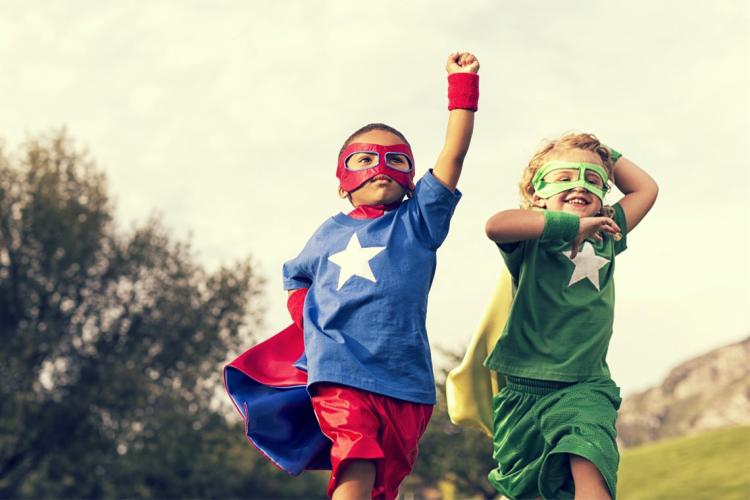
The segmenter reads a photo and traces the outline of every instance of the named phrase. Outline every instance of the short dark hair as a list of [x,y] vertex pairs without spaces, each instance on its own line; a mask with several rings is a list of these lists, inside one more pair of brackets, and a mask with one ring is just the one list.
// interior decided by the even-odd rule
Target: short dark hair
[[373,130],[379,130],[389,132],[399,137],[405,143],[410,146],[409,142],[401,132],[390,126],[382,123],[370,123],[358,129],[347,138],[340,150],[339,155],[343,152],[346,147],[357,137]]

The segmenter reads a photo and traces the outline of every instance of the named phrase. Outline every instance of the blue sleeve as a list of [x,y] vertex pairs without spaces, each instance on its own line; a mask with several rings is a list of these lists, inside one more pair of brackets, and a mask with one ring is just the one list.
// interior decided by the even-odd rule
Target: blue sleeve
[[282,268],[283,280],[283,285],[285,290],[291,290],[311,287],[313,281],[315,265],[315,254],[312,250],[315,234],[307,243],[298,256],[284,263]]
[[447,236],[451,219],[456,206],[462,195],[458,188],[453,192],[437,180],[430,170],[420,179],[415,188],[413,196],[409,203],[410,217],[415,227],[416,236],[429,248],[437,249],[443,242]]
[[283,285],[285,290],[293,290],[301,288],[309,288],[312,284],[312,275],[308,270],[303,254],[301,254],[297,257],[283,264]]

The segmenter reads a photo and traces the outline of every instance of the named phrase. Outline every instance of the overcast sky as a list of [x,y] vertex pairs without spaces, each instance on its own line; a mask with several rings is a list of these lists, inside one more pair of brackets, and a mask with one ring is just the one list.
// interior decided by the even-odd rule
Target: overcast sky
[[453,219],[451,233],[441,250],[427,316],[432,345],[460,351],[464,347],[482,315],[500,273],[502,259],[482,231],[486,219],[496,211],[518,206],[516,186],[524,165],[543,140],[573,130],[593,132],[652,174],[662,188],[655,208],[629,238],[629,250],[618,257],[616,323],[609,358],[614,377],[628,394],[657,382],[679,361],[749,335],[750,282],[747,208],[750,162],[750,9],[744,0],[707,2],[495,1],[140,1],[5,1],[0,4],[0,135],[12,150],[26,137],[64,125],[106,172],[121,226],[126,229],[157,211],[178,237],[191,236],[200,261],[211,267],[251,254],[267,279],[266,335],[288,323],[281,283],[281,263],[295,256],[324,218],[350,207],[336,196],[335,161],[340,145],[354,129],[378,120],[402,130],[413,146],[419,176],[433,164],[442,145],[447,117],[444,63],[449,51],[470,50],[481,60],[481,96],[474,137],[459,186],[464,195]]

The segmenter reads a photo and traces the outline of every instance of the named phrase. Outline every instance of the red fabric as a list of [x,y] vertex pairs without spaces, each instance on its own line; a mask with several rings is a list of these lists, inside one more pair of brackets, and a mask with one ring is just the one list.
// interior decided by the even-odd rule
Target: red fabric
[[287,307],[294,324],[298,326],[300,330],[303,330],[303,316],[304,304],[308,289],[306,288],[302,288],[295,291],[288,296]]
[[246,351],[228,365],[235,368],[257,382],[274,387],[285,387],[307,385],[307,373],[292,366],[302,355],[304,351],[304,341],[302,332],[294,323],[284,330],[263,342],[256,345]]
[[312,405],[323,434],[332,441],[331,457],[332,471],[327,492],[330,497],[337,486],[342,466],[347,460],[362,459],[375,461],[376,476],[371,498],[397,499],[399,485],[411,471],[417,456],[419,440],[426,429],[433,410],[433,405],[413,403],[349,387],[332,384],[315,384],[312,388]]
[[398,203],[383,205],[362,205],[358,206],[348,214],[351,217],[357,219],[370,219],[380,217],[386,212],[394,209],[400,206],[400,202]]
[[472,73],[453,73],[448,76],[448,95],[449,103],[448,110],[459,109],[463,109],[477,111],[478,107],[479,89],[479,78],[478,74]]

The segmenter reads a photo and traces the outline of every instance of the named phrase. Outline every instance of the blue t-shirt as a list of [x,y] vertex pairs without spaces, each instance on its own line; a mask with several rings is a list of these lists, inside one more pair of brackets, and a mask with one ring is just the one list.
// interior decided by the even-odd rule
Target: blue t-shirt
[[417,184],[413,196],[396,208],[375,219],[355,219],[341,213],[329,219],[315,232],[299,255],[283,265],[284,289],[309,288],[304,309],[304,331],[309,385],[319,382],[333,382],[408,401],[427,404],[436,404],[431,358],[425,324],[428,294],[436,267],[436,251],[447,235],[450,220],[461,195],[459,191],[451,192],[428,171]]

